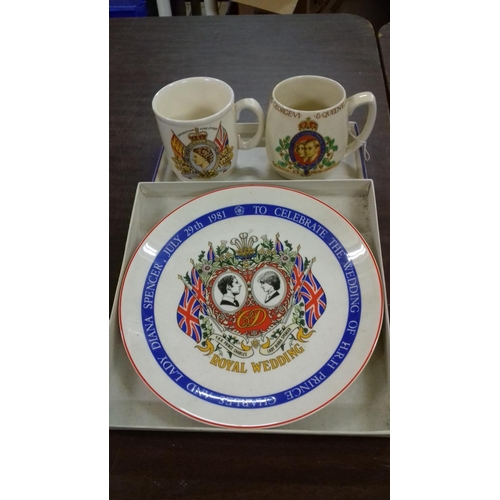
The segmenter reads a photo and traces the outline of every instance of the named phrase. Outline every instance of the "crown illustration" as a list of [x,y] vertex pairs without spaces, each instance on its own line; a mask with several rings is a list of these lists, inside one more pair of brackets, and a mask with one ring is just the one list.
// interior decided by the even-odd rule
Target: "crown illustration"
[[207,137],[207,133],[205,132],[200,132],[198,128],[195,128],[193,133],[189,134],[188,135],[188,139],[189,137],[190,141],[205,141]]
[[300,122],[298,126],[300,131],[307,130],[317,131],[318,126],[317,122],[313,121],[308,117],[304,121]]
[[255,249],[253,247],[254,244],[258,242],[258,238],[256,236],[252,236],[248,237],[248,233],[244,232],[239,234],[240,239],[236,238],[231,239],[230,244],[237,246],[236,254],[236,258],[241,259],[246,259],[251,258],[256,255]]

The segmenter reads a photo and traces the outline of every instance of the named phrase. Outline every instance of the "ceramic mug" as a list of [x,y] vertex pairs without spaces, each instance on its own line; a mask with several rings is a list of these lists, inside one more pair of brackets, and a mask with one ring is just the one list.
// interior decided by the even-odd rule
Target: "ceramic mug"
[[[370,92],[362,92],[347,98],[345,89],[336,81],[320,76],[303,75],[290,78],[279,83],[273,90],[266,121],[266,132],[265,136],[267,155],[272,166],[277,173],[288,179],[307,178],[321,179],[330,177],[333,169],[343,159],[358,149],[368,138],[373,128],[377,112],[375,96]],[[355,109],[366,104],[368,111],[365,126],[357,138],[348,144],[349,132],[349,117]]]
[[[256,147],[262,138],[265,122],[264,113],[259,103],[251,97],[234,102],[234,91],[228,84],[218,79],[206,77],[194,77],[173,82],[159,90],[153,98],[152,107],[155,114],[159,130],[168,160],[178,178],[183,181],[206,180],[224,180],[236,169],[238,149],[250,149]],[[248,140],[241,139],[237,134],[236,121],[242,109],[250,109],[257,115],[258,125],[256,134]]]

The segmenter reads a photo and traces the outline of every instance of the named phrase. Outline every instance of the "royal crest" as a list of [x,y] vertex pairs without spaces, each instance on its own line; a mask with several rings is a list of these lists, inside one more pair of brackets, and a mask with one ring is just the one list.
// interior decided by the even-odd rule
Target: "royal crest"
[[335,143],[335,139],[324,137],[317,132],[319,124],[309,117],[300,122],[298,126],[299,132],[291,138],[289,136],[279,140],[279,144],[276,150],[279,153],[281,160],[272,164],[279,169],[295,173],[299,173],[303,176],[307,176],[329,170],[339,163],[333,160],[334,153],[339,148]]
[[228,242],[224,241],[214,250],[212,243],[208,242],[208,250],[199,252],[197,263],[191,258],[191,270],[179,278],[184,286],[177,311],[178,327],[196,342],[196,348],[206,354],[217,353],[219,359],[225,357],[249,358],[257,352],[264,357],[279,353],[285,349],[287,342],[292,346],[308,340],[314,333],[313,327],[325,311],[327,304],[326,295],[317,278],[313,275],[312,268],[315,259],[309,260],[300,256],[300,245],[294,252],[292,244],[286,240],[282,243],[278,233],[273,241],[264,236],[258,238],[243,232]]
[[196,128],[188,135],[189,143],[185,145],[176,134],[172,132],[171,144],[174,155],[172,158],[177,169],[186,177],[192,179],[200,179],[211,178],[230,169],[233,156],[233,146],[229,146],[229,138],[226,130],[220,123],[213,140],[209,140],[207,131]]

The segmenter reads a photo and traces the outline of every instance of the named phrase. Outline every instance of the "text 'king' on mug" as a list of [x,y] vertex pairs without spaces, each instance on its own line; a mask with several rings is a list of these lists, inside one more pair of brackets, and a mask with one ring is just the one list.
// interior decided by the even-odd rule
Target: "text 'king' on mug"
[[[347,98],[345,89],[338,82],[322,76],[305,75],[289,78],[279,83],[273,90],[266,121],[266,149],[268,158],[274,170],[282,176],[289,179],[306,178],[322,179],[330,176],[334,167],[343,159],[358,149],[368,138],[373,128],[377,113],[376,100],[372,92],[362,92]],[[348,145],[349,131],[349,117],[355,109],[363,105],[368,106],[368,114],[364,128],[356,139]]]
[[[173,82],[159,90],[153,98],[152,105],[169,164],[179,179],[185,181],[223,180],[233,173],[237,163],[238,149],[251,149],[258,145],[264,132],[265,118],[264,113],[259,103],[251,97],[234,102],[234,91],[228,84],[218,79],[206,77],[194,77]],[[258,125],[255,136],[245,141],[237,134],[236,121],[242,109],[249,109],[257,115]]]

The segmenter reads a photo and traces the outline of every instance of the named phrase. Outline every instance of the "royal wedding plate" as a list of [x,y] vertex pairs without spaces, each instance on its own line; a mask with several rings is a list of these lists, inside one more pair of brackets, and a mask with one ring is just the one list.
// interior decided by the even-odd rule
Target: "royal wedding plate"
[[264,185],[247,185],[217,190],[186,203],[165,217],[146,236],[133,255],[125,273],[119,296],[118,316],[123,342],[130,361],[146,385],[164,402],[185,415],[207,424],[229,428],[261,428],[282,425],[305,417],[327,405],[349,387],[367,364],[379,337],[383,316],[383,291],[381,277],[372,252],[360,234],[348,220],[328,205],[310,196],[291,189]]

